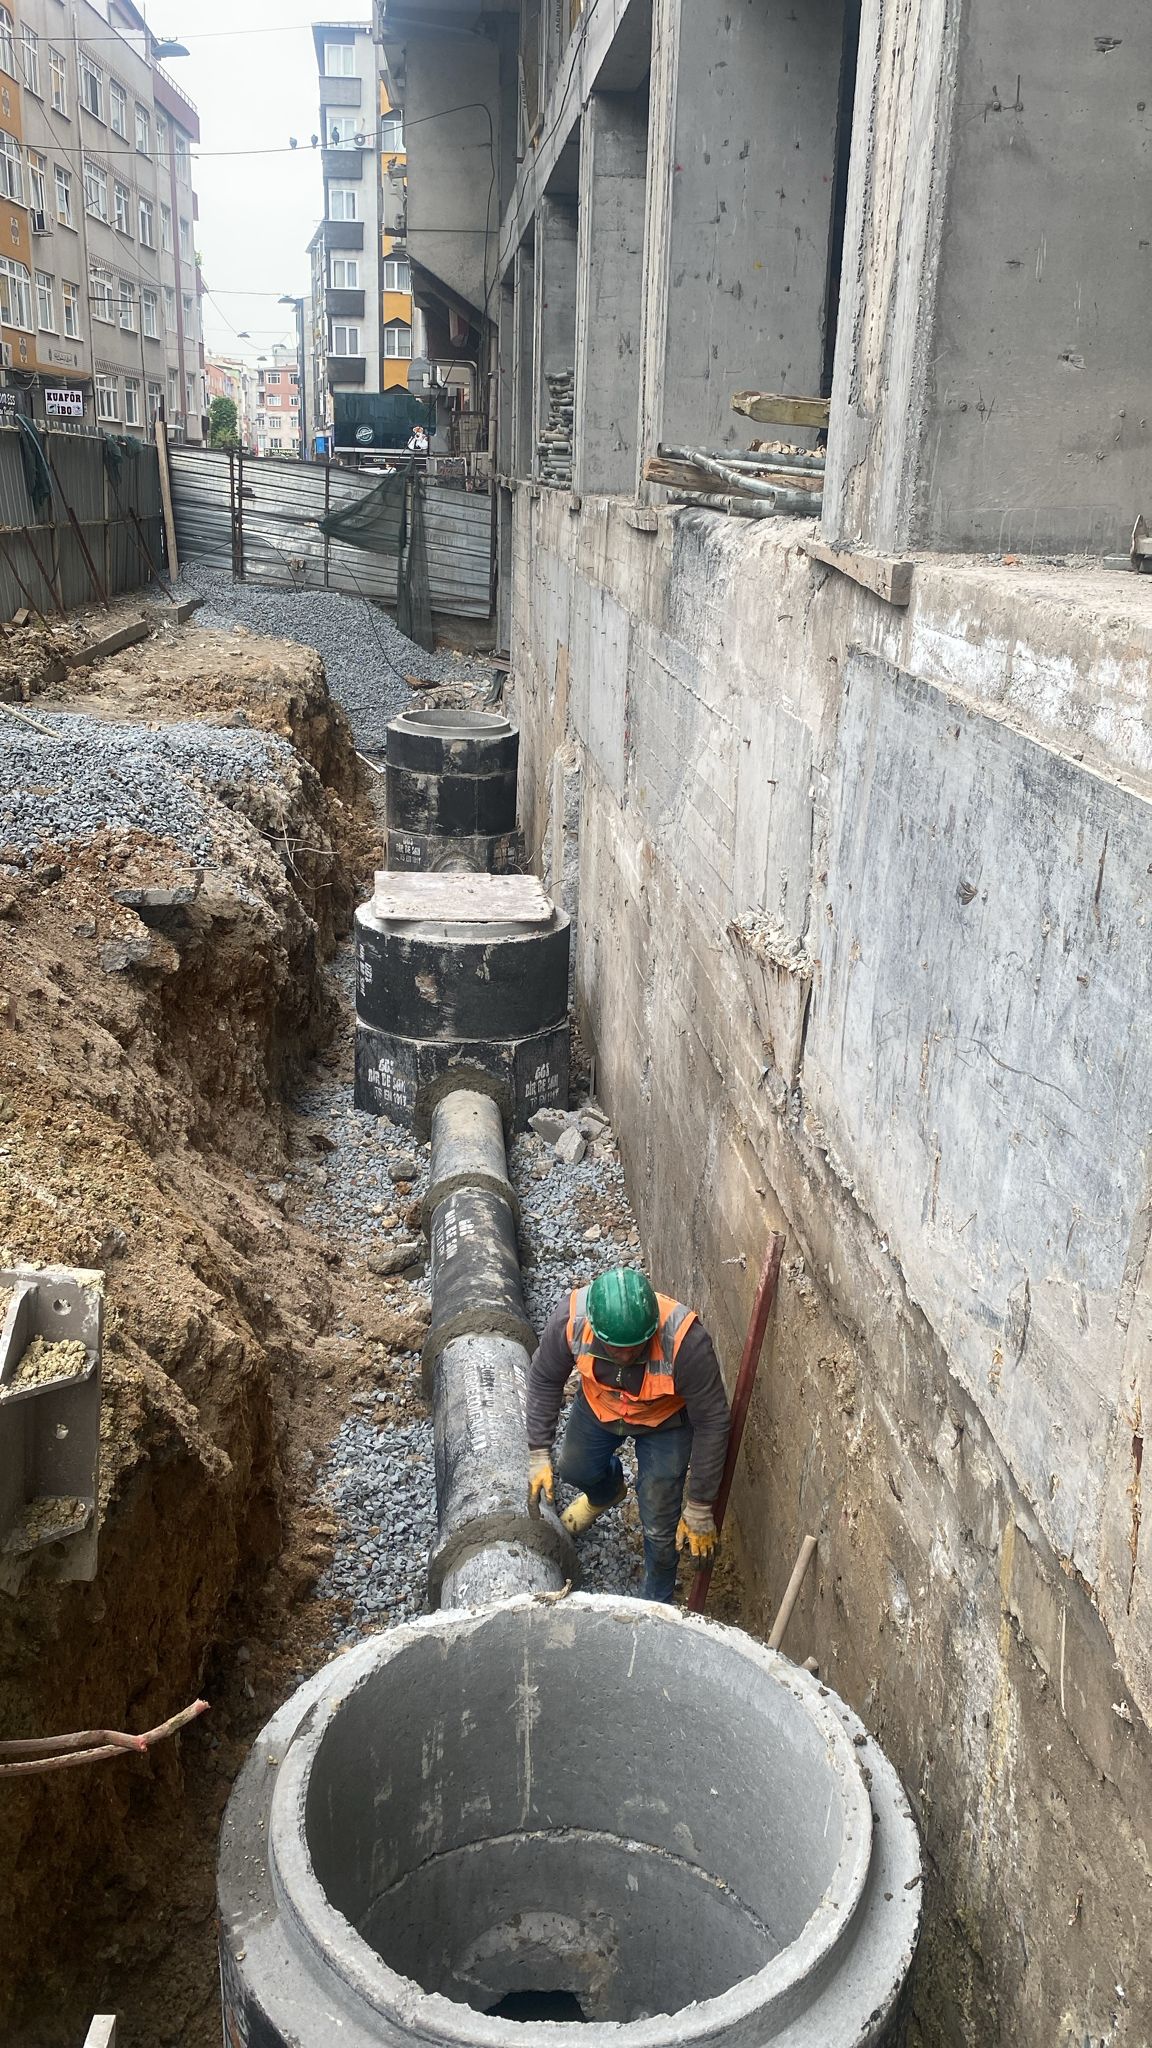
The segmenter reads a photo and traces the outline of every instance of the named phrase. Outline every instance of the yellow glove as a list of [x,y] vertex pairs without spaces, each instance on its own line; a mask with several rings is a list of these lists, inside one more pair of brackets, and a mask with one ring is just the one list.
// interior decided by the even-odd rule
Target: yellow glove
[[718,1542],[718,1535],[711,1506],[690,1501],[685,1502],[676,1533],[676,1547],[679,1552],[688,1549],[693,1560],[710,1560],[715,1554]]
[[546,1449],[529,1449],[529,1483],[528,1496],[530,1509],[538,1513],[540,1494],[544,1494],[550,1503],[555,1503],[554,1477],[550,1451]]

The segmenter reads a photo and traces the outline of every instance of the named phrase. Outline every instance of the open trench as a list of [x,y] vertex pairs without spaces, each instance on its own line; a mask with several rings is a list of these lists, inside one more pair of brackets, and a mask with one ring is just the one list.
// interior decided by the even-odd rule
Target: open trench
[[[266,722],[305,753],[305,822],[281,800],[259,835],[283,868],[237,866],[227,883],[257,908],[277,895],[284,929],[305,908],[295,951],[269,953],[280,1047],[239,1059],[219,1040],[200,1048],[214,998],[220,1032],[267,1032],[257,975],[238,1010],[241,953],[191,977],[187,936],[116,939],[138,979],[151,1077],[189,1069],[186,1109],[139,1117],[165,1226],[207,1230],[211,1255],[192,1252],[221,1328],[207,1360],[174,1307],[154,1248],[134,1242],[135,1294],[121,1303],[114,1273],[109,1361],[114,1429],[123,1428],[123,1353],[140,1354],[144,1414],[133,1459],[116,1443],[98,1582],[25,1607],[17,1665],[81,1624],[79,1666],[56,1691],[42,1678],[6,1687],[4,1723],[140,1725],[154,1699],[202,1688],[213,1712],[135,1774],[106,1775],[90,1805],[58,1780],[29,1801],[8,1841],[22,1876],[7,1911],[21,1957],[0,1989],[7,2040],[37,2048],[78,2041],[92,2009],[118,2011],[124,2048],[206,2048],[220,2038],[213,1902],[216,1844],[223,1803],[247,1755],[240,1816],[265,1759],[252,1737],[283,1722],[294,1755],[299,1714],[333,1693],[325,1663],[343,1652],[349,1697],[360,1687],[393,1745],[348,1750],[345,1720],[315,1763],[363,1793],[398,1769],[430,1799],[443,1769],[477,1775],[498,1808],[501,1707],[492,1726],[453,1620],[439,1652],[448,1699],[465,1655],[463,1727],[478,1729],[483,1760],[442,1745],[432,1773],[401,1755],[427,1756],[426,1682],[412,1676],[429,1638],[408,1639],[424,1608],[436,1516],[433,1432],[419,1372],[429,1312],[422,1219],[429,1147],[354,1105],[351,902],[367,893],[383,833],[379,764],[383,721],[407,699],[407,664],[430,665],[387,621],[340,600],[234,589],[216,579],[200,624],[246,638],[226,651],[245,666],[261,652],[250,632],[280,630],[320,651],[350,727],[326,709],[315,671],[302,698],[282,683]],[[631,1952],[627,1981],[614,1958],[636,1884],[632,1844],[587,1827],[573,1783],[563,1868],[600,1902],[565,1935],[564,1888],[547,1904],[557,1867],[551,1835],[525,1835],[524,1752],[517,1750],[508,1872],[463,1848],[428,1873],[372,1948],[403,1973],[518,2028],[539,2018],[628,2020],[705,1994],[700,1968],[713,1951],[715,1990],[776,1960],[842,1866],[812,1840],[811,1901],[738,1868],[727,1905],[681,1854],[694,1829],[715,1831],[715,1811],[651,1836],[645,1890],[658,1903],[659,1937]],[[644,1261],[611,1128],[587,1095],[577,1057],[571,1097],[588,1149],[574,1165],[530,1131],[509,1143],[508,1170],[520,1207],[519,1254],[528,1313],[537,1329],[564,1295],[610,1265]],[[640,1644],[630,1602],[642,1578],[639,1532],[632,1495],[580,1543],[583,1587],[611,1602],[605,1614],[579,1598],[496,1653],[524,1657],[526,1704],[544,1687],[562,1724],[572,1674],[607,1751],[619,1738],[613,1689],[588,1691],[588,1675],[633,1643],[619,1682],[631,1685]],[[165,732],[165,720],[205,708],[197,659],[171,662],[163,690],[136,663],[106,677],[89,712]],[[682,1731],[692,1688],[753,1684],[739,1661],[709,1676],[693,1643],[658,1642],[629,1712],[663,1698],[669,1718],[653,1752],[663,1759]],[[511,1950],[480,1963],[489,1885],[526,1884],[544,1903],[525,1943],[519,1908],[509,1913]],[[346,1829],[308,1849],[332,1896],[361,1925],[354,1815]],[[437,656],[439,701],[462,704],[491,694],[483,667]],[[726,1807],[737,1808],[758,1754],[770,1757],[764,1797],[775,1799],[771,1715],[745,1757],[727,1758]],[[809,1687],[788,1745],[844,1742]],[[211,723],[247,727],[260,699],[240,689],[210,696]],[[96,1244],[50,1241],[56,1257],[122,1256],[114,1222]],[[47,1834],[67,1858],[68,1882],[52,1890],[36,1842]],[[254,755],[237,811],[267,809]],[[737,1616],[740,1589],[722,1570],[712,1611]],[[698,1963],[668,1974],[681,1916]],[[635,1788],[654,1812],[671,1810],[663,1777]],[[444,1930],[440,1965],[423,1953],[429,1914]],[[166,1460],[154,1416],[166,1401],[176,1447]],[[367,1842],[364,1881],[375,1898],[380,1845]],[[60,962],[58,1002],[83,1007]],[[173,976],[159,1015],[149,973]],[[75,930],[107,946],[101,917]],[[560,1754],[546,1760],[557,1787],[569,1768]],[[722,1871],[729,1855],[716,1839],[708,1867]],[[367,772],[350,773],[350,740]],[[399,1693],[387,1673],[395,1643]]]

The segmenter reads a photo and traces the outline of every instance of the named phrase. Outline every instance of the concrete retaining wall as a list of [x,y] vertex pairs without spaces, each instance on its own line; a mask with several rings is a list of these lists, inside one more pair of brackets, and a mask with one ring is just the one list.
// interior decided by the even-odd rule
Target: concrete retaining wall
[[1010,2039],[1026,2048],[1144,2041],[1152,2031],[1145,1972],[1150,1794],[1152,1564],[1140,1477],[1150,1352],[1148,950],[1152,856],[1152,587],[1124,577],[943,559],[918,562],[912,607],[899,613],[804,556],[796,527],[760,527],[521,487],[516,493],[514,623],[525,840],[559,858],[553,794],[580,788],[577,994],[659,1283],[698,1304],[734,1367],[767,1228],[783,1219],[790,1235],[771,1351],[757,1392],[736,1501],[751,1623],[771,1612],[804,1529],[824,1531],[794,1632],[884,1740],[910,1788],[935,1870],[914,2023],[933,2044]]

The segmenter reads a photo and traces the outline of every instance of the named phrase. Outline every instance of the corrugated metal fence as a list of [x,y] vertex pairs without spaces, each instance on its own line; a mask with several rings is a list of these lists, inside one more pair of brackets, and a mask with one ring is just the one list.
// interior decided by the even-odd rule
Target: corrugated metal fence
[[[261,459],[239,463],[225,453],[172,447],[170,454],[178,552],[182,560],[202,559],[254,581],[300,588],[330,588],[396,605],[397,561],[324,536],[316,523],[325,513],[353,504],[366,495],[378,479],[317,464]],[[489,617],[491,605],[492,565],[491,500],[486,496],[424,483],[424,515],[432,609],[473,619]]]
[[0,424],[0,616],[8,618],[25,605],[49,615],[139,586],[150,580],[149,553],[154,564],[163,567],[163,529],[156,449],[149,443],[115,444],[106,461],[106,437],[100,433],[49,430],[39,438],[52,478],[51,502],[34,502],[27,483],[20,428]]

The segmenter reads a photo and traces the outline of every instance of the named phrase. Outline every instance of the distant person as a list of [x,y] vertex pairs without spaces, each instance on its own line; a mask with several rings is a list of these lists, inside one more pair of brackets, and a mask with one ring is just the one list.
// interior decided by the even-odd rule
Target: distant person
[[415,425],[412,429],[406,446],[408,452],[427,454],[429,446],[429,439],[427,429],[421,425]]
[[624,1438],[633,1438],[638,1466],[637,1497],[643,1533],[645,1568],[643,1597],[670,1604],[674,1599],[678,1551],[686,1548],[699,1565],[711,1560],[718,1544],[713,1508],[726,1456],[730,1419],[726,1394],[711,1339],[693,1310],[655,1291],[639,1270],[617,1267],[571,1295],[550,1317],[530,1366],[527,1395],[530,1505],[555,1498],[552,1453],[565,1386],[574,1369],[580,1376],[555,1468],[564,1482],[582,1490],[560,1518],[574,1536],[624,1497],[626,1487],[618,1450]]

